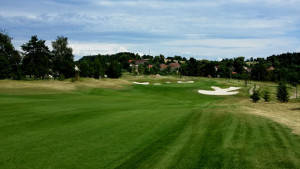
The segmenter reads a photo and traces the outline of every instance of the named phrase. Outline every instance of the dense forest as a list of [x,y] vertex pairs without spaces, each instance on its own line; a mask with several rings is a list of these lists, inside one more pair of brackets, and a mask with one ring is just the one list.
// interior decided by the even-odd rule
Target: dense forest
[[74,56],[72,53],[72,48],[68,47],[68,38],[60,36],[52,43],[52,52],[45,44],[45,40],[40,39],[36,36],[32,36],[30,40],[21,46],[22,51],[17,51],[11,43],[12,38],[2,31],[0,34],[0,79],[28,79],[32,78],[36,79],[55,78],[61,79],[70,78],[74,78],[76,75],[81,77],[104,78],[102,77],[116,78],[120,77],[125,71],[137,75],[146,74],[144,75],[155,74],[165,75],[169,74],[189,76],[199,76],[217,78],[231,78],[247,80],[274,81],[284,81],[294,84],[300,82],[300,53],[286,53],[277,55],[273,55],[266,58],[252,58],[245,60],[245,57],[238,57],[231,59],[226,58],[221,61],[197,60],[192,57],[188,59],[180,56],[166,57],[163,55],[155,56],[145,55],[141,56],[135,53],[125,52],[109,55],[102,55],[84,56],[77,61],[74,61]]

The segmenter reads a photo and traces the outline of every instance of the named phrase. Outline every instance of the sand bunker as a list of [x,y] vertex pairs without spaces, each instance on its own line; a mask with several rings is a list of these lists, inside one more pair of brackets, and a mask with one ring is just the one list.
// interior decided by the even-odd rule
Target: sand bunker
[[149,85],[149,82],[141,82],[143,83],[135,82],[131,82],[134,84],[145,85]]
[[176,83],[194,83],[194,81],[179,81]]
[[155,83],[152,85],[161,85],[161,83]]
[[230,87],[226,89],[220,89],[222,88],[212,86],[213,87],[210,87],[216,91],[203,90],[199,90],[197,91],[201,94],[210,95],[233,95],[239,93],[238,91],[232,92],[232,91],[240,89],[240,87]]

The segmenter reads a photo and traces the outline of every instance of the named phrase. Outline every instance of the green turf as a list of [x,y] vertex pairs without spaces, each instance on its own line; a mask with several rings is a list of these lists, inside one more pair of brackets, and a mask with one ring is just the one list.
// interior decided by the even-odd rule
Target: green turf
[[135,85],[122,90],[83,88],[71,92],[59,93],[34,94],[34,90],[25,92],[30,94],[0,95],[0,168],[6,169],[23,168],[33,169],[50,168],[106,168],[126,168],[130,169],[139,168],[238,168],[300,168],[300,140],[298,136],[292,134],[291,130],[272,121],[261,117],[237,112],[235,107],[229,101],[237,99],[243,95],[221,97],[201,95],[197,93],[197,89],[209,89],[211,85],[217,85],[217,81],[211,80],[198,81],[194,84],[164,84],[160,86],[143,86]]

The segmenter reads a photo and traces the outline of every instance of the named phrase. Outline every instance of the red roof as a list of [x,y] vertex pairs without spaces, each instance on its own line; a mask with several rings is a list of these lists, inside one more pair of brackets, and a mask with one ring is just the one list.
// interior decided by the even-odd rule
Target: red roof
[[160,63],[160,67],[163,69],[167,68],[168,66],[169,65],[161,64]]
[[128,62],[130,63],[135,60],[130,60]]
[[180,66],[180,64],[178,63],[170,63],[169,65],[174,68],[179,68]]
[[154,66],[152,65],[148,65],[148,68],[152,68]]
[[233,75],[238,73],[236,72],[232,72]]

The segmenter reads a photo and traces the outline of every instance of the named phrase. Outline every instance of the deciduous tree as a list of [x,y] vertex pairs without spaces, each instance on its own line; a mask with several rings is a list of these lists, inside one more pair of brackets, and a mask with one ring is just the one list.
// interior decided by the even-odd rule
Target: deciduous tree
[[52,46],[53,48],[52,52],[53,58],[53,73],[54,71],[56,75],[62,75],[66,78],[69,78],[74,77],[75,73],[75,69],[74,56],[72,53],[72,51],[73,51],[71,47],[68,47],[68,37],[58,36],[56,40],[52,42]]
[[16,79],[20,79],[21,75],[20,67],[21,57],[18,52],[15,49],[11,42],[12,38],[7,35],[4,31],[0,31],[0,79],[11,78]]

